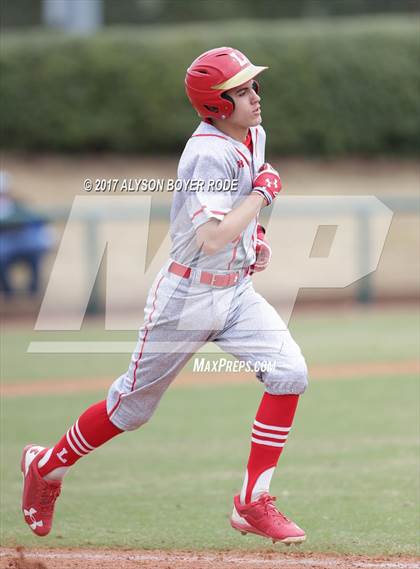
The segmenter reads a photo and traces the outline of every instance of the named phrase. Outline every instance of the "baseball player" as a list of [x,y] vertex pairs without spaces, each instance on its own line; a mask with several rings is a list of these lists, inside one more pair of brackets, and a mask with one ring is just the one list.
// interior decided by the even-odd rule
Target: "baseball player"
[[[91,406],[83,413],[56,444],[48,448],[31,444],[24,448],[21,464],[24,480],[22,507],[25,520],[36,535],[45,536],[51,531],[55,501],[59,495],[64,475],[77,461],[122,432],[137,429],[150,419],[165,391],[194,353],[207,342],[213,342],[223,350],[250,364],[268,361],[267,371],[255,372],[265,389],[252,427],[251,448],[241,491],[234,498],[231,526],[243,534],[250,533],[288,544],[305,540],[305,532],[278,510],[269,491],[271,479],[290,432],[299,397],[307,387],[307,369],[301,351],[275,309],[253,287],[251,274],[267,267],[272,252],[257,218],[261,209],[272,204],[282,187],[278,172],[265,162],[265,133],[262,127],[259,87],[255,78],[267,67],[255,66],[237,49],[222,47],[205,52],[194,61],[187,71],[185,82],[188,99],[201,118],[200,124],[187,142],[179,163],[178,178],[184,182],[182,191],[174,192],[170,221],[172,244],[170,257],[158,273],[147,298],[144,321],[128,370],[111,385],[106,399]],[[218,191],[218,184],[230,186],[223,191]]]

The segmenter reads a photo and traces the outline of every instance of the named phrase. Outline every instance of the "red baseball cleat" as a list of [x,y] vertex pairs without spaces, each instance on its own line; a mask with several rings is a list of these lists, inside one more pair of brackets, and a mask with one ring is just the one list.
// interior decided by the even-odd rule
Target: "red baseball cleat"
[[46,536],[51,530],[53,518],[55,502],[60,493],[61,486],[61,482],[51,481],[45,481],[40,475],[38,471],[37,464],[42,457],[44,448],[36,445],[27,445],[23,451],[21,462],[21,469],[24,481],[22,500],[22,511],[26,522],[34,533],[39,536]]
[[239,495],[234,496],[234,507],[230,522],[232,527],[243,534],[250,533],[256,534],[267,538],[272,539],[273,543],[279,541],[288,545],[292,543],[302,543],[306,538],[305,532],[280,512],[277,509],[274,504],[276,498],[264,493],[259,499],[248,504],[241,505]]

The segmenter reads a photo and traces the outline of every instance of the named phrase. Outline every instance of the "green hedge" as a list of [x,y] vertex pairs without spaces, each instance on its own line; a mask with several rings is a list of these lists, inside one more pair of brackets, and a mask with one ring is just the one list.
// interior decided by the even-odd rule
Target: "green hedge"
[[420,108],[417,20],[413,18],[378,17],[361,19],[257,22],[244,21],[233,24],[204,24],[187,26],[110,28],[94,37],[84,38],[36,32],[4,34],[0,54],[0,95],[2,148],[37,151],[104,151],[158,153],[179,152],[198,120],[184,93],[183,80],[187,66],[202,51],[219,45],[232,45],[242,50],[257,64],[269,65],[270,69],[261,76],[263,117],[269,140],[269,153],[317,155],[399,153],[413,154],[419,150]]

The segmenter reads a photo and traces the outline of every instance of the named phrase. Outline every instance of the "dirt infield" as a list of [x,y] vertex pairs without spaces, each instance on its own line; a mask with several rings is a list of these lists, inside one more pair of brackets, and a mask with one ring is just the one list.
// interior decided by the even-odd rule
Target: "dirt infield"
[[[312,365],[310,371],[311,379],[319,380],[348,379],[356,376],[367,377],[414,374],[420,374],[420,363],[417,359],[397,362],[363,362],[340,364]],[[4,384],[0,386],[0,397],[6,397],[69,393],[80,392],[89,392],[108,388],[111,382],[111,378],[90,378],[88,379],[70,379],[57,381],[51,380],[29,383]],[[174,386],[203,385],[231,385],[249,383],[256,380],[252,373],[195,373],[191,371],[184,371],[175,381]]]
[[201,552],[129,551],[104,550],[34,549],[23,550],[19,547],[16,551],[5,549],[1,552],[2,562],[1,569],[88,569],[100,567],[102,569],[230,569],[234,567],[246,569],[350,569],[354,568],[365,569],[419,569],[419,558],[411,557],[380,557],[372,558],[364,556],[338,556],[321,554],[285,553]]

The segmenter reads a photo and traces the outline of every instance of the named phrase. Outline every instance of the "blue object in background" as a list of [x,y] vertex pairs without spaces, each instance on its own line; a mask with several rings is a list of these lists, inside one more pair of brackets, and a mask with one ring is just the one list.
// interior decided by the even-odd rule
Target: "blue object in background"
[[0,289],[8,298],[17,292],[11,278],[11,270],[18,263],[26,266],[29,270],[30,276],[27,288],[27,292],[31,295],[35,295],[39,292],[40,276],[40,265],[43,257],[52,247],[54,242],[52,231],[48,226],[45,219],[10,196],[9,191],[10,177],[4,172],[0,172]]

